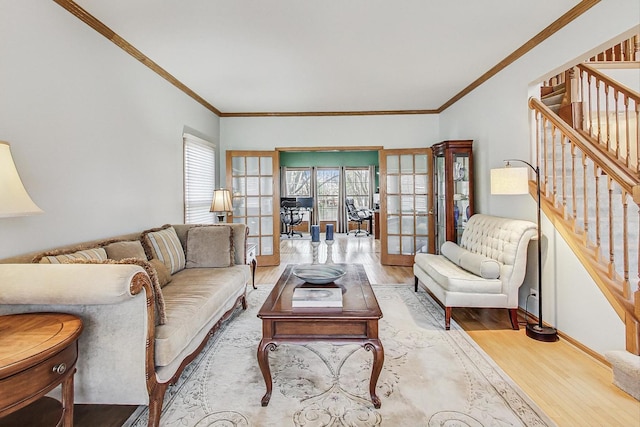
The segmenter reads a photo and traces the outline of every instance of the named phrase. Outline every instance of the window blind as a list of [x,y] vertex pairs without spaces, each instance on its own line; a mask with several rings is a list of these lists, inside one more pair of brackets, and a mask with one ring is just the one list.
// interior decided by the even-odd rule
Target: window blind
[[184,146],[184,203],[185,223],[190,224],[198,223],[209,224],[214,223],[215,214],[210,212],[215,186],[215,144],[189,134],[183,134]]

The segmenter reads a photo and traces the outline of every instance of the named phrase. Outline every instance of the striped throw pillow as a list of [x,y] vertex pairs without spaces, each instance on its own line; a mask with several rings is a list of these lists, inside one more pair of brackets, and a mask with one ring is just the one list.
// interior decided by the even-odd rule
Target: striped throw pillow
[[153,258],[159,259],[167,268],[171,274],[173,274],[185,268],[185,254],[179,239],[174,228],[170,225],[169,227],[153,231],[145,232],[143,236],[144,241],[149,249]]
[[105,249],[100,247],[98,248],[94,248],[81,250],[74,252],[66,254],[50,255],[45,255],[40,259],[39,263],[54,264],[59,264],[64,263],[68,261],[77,259],[88,260],[105,260],[108,258]]

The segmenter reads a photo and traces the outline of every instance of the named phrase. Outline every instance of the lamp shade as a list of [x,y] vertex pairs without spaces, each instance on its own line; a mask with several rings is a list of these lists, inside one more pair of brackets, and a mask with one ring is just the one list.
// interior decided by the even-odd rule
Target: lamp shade
[[492,169],[490,177],[491,179],[491,194],[500,195],[505,195],[528,194],[528,167],[512,167],[508,166],[503,168]]
[[0,217],[12,217],[39,214],[43,212],[30,198],[22,183],[11,155],[10,146],[7,142],[0,141]]
[[215,189],[214,192],[213,199],[210,211],[213,212],[232,212],[232,207],[230,195],[230,191],[227,189]]

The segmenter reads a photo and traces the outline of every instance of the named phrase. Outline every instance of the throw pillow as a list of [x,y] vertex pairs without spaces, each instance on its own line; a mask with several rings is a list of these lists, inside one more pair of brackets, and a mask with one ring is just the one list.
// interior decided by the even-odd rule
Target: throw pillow
[[154,303],[155,311],[155,321],[156,325],[161,325],[166,323],[167,319],[166,317],[165,304],[161,288],[156,271],[152,264],[149,261],[136,258],[126,258],[121,260],[106,259],[102,260],[92,259],[70,259],[64,262],[66,263],[87,264],[133,264],[141,266],[149,276],[151,280]]
[[446,241],[441,247],[441,254],[458,266],[476,275],[486,279],[498,279],[500,275],[501,264],[496,260],[469,251],[459,246],[455,242]]
[[445,241],[441,246],[440,253],[452,262],[457,265],[459,265],[460,255],[466,250],[459,246],[455,243],[450,241]]
[[34,263],[53,264],[59,264],[67,261],[76,259],[91,260],[105,260],[108,258],[105,250],[100,247],[71,251],[59,250],[46,252],[35,257],[33,261]]
[[141,240],[149,259],[156,258],[163,262],[172,275],[185,268],[186,263],[184,250],[174,228],[168,224],[163,227],[144,231],[141,236]]
[[496,260],[466,250],[460,259],[460,266],[466,270],[486,279],[498,279],[500,275],[501,264]]
[[214,226],[202,226],[190,228],[187,234],[187,255],[186,268],[209,268],[228,267],[234,265],[233,236],[233,229],[228,226],[212,225]]
[[139,240],[134,240],[130,241],[119,241],[111,242],[103,246],[109,259],[118,260],[129,258],[136,258],[146,260],[147,258],[143,246]]
[[171,280],[171,275],[169,271],[162,261],[154,258],[148,261],[155,269],[160,287],[162,288],[168,284]]

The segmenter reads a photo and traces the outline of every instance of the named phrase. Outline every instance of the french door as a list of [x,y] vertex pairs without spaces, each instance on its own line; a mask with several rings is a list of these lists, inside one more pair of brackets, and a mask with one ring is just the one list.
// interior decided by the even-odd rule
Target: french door
[[280,261],[279,251],[280,243],[279,190],[279,151],[239,151],[235,150],[226,152],[226,180],[227,186],[231,185],[233,210],[229,220],[235,223],[246,223],[249,229],[249,234],[247,242],[257,244],[257,260],[260,265],[279,265]]
[[433,253],[435,248],[435,230],[432,192],[433,186],[432,153],[430,148],[415,149],[380,150],[380,219],[381,263],[385,265],[409,266],[413,264],[414,254],[422,252]]

